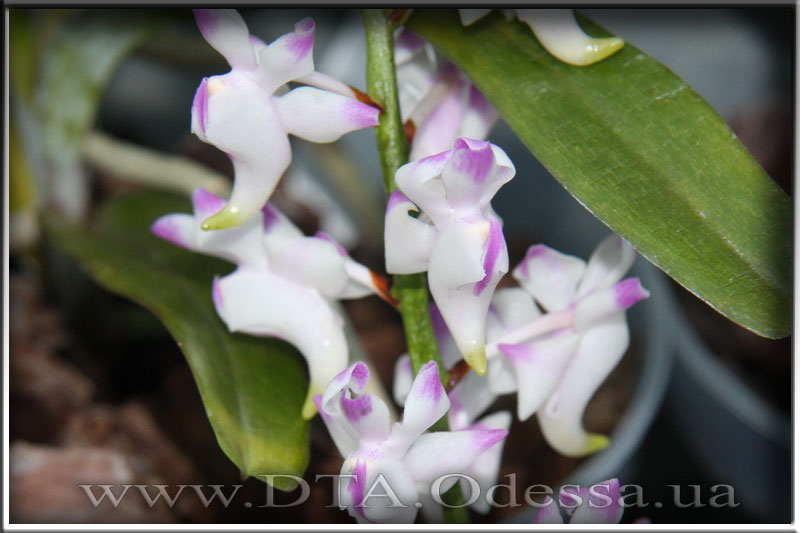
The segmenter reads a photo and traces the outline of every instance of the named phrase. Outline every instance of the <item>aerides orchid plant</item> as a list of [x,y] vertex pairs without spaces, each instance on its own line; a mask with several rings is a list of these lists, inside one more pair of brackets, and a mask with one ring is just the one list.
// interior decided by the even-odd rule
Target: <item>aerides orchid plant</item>
[[[228,154],[233,164],[235,179],[231,197],[217,212],[211,213],[203,223],[203,230],[224,229],[239,225],[253,217],[269,198],[280,178],[291,162],[291,150],[288,133],[313,142],[332,142],[348,132],[377,125],[378,110],[358,100],[352,88],[315,70],[312,53],[314,41],[314,21],[308,18],[296,23],[295,31],[285,35],[268,45],[249,33],[246,23],[235,10],[194,10],[198,26],[204,37],[230,63],[231,71],[226,74],[204,78],[196,92],[192,106],[192,133]],[[288,90],[286,86],[290,81],[311,85]]]
[[[791,255],[770,245],[787,232],[778,219],[763,224],[744,199],[748,195],[790,220],[792,204],[774,191],[722,121],[688,86],[657,62],[569,9],[516,9],[486,16],[490,9],[363,10],[366,45],[366,86],[348,69],[314,58],[315,21],[300,16],[285,25],[282,17],[251,18],[232,9],[194,9],[198,45],[218,51],[230,67],[227,72],[204,77],[183,108],[197,150],[230,156],[232,176],[210,172],[195,161],[155,166],[162,197],[132,195],[129,205],[147,224],[137,226],[112,208],[97,209],[97,227],[70,249],[103,284],[144,304],[162,318],[189,361],[217,441],[245,477],[265,478],[273,487],[289,491],[315,477],[319,451],[331,451],[321,469],[336,472],[335,515],[364,524],[467,521],[477,511],[492,519],[495,489],[526,446],[543,457],[524,457],[525,462],[547,464],[557,455],[581,459],[619,442],[598,433],[590,403],[627,352],[633,335],[627,319],[656,306],[656,278],[628,274],[640,253],[747,327],[773,337],[786,333],[791,283],[779,267],[791,264]],[[563,252],[580,248],[593,229],[555,222],[525,197],[516,213],[507,201],[522,185],[539,186],[516,156],[523,143],[558,181],[612,231],[583,259]],[[535,523],[618,523],[622,516],[621,482],[607,471],[585,487],[566,488],[536,515]],[[349,25],[327,44],[325,54],[359,67]],[[318,212],[321,205],[348,221],[346,237],[335,239],[319,228],[340,235]],[[371,167],[372,138],[356,133],[331,146],[345,134],[373,127],[381,173]],[[282,175],[300,170],[307,185],[281,184]],[[348,316],[381,325],[361,350],[366,326]],[[228,261],[228,266],[177,250],[175,246]],[[512,132],[523,141],[517,148],[501,140]],[[36,140],[22,119],[17,134]],[[97,188],[115,202],[119,188]],[[393,344],[385,331],[401,331],[404,337]],[[48,222],[53,234],[73,231]],[[784,323],[768,318],[783,309]],[[502,118],[510,131],[493,128]],[[380,379],[394,384],[391,397]],[[525,236],[508,230],[515,221]]]

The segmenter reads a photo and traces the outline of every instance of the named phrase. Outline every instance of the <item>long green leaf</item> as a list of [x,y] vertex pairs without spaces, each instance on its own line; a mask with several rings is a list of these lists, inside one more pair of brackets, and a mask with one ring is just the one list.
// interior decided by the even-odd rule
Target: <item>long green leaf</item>
[[[304,363],[294,348],[281,341],[229,333],[213,308],[211,290],[212,276],[229,272],[232,268],[230,264],[180,249],[149,234],[149,225],[161,215],[172,212],[190,212],[190,205],[185,199],[163,193],[135,193],[105,205],[98,214],[94,227],[90,230],[67,224],[59,219],[48,219],[47,230],[50,238],[68,254],[78,260],[101,285],[148,308],[160,318],[179,345],[191,368],[210,421],[222,449],[245,475],[285,474],[302,475],[308,463],[308,424],[300,415],[307,388]],[[286,478],[275,478],[275,486],[290,491],[297,484]]]
[[[698,94],[670,70],[629,44],[612,57],[589,67],[576,67],[560,62],[545,51],[527,26],[516,20],[507,23],[497,12],[467,28],[460,25],[456,11],[415,10],[407,26],[427,39],[467,73],[529,149],[584,206],[662,270],[725,316],[760,335],[776,338],[791,333],[791,200],[763,171],[716,112]],[[579,20],[592,36],[608,34],[584,18]]]

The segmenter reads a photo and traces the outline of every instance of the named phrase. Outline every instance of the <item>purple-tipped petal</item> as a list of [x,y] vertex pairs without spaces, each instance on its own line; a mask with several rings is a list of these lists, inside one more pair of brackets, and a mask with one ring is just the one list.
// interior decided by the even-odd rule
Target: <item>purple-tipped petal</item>
[[551,498],[549,504],[544,506],[539,509],[532,523],[535,524],[563,524],[564,522],[560,512],[559,507],[555,500]]
[[352,506],[356,514],[365,519],[362,503],[365,495],[367,474],[366,469],[366,460],[362,459],[358,459],[352,473],[354,477],[350,478],[348,485],[348,494],[352,503]]
[[295,32],[289,35],[283,43],[287,50],[293,57],[296,62],[301,61],[313,50],[315,25],[312,18],[308,17],[295,24]]
[[402,422],[393,426],[391,439],[396,450],[405,450],[408,446],[447,412],[450,404],[440,379],[437,365],[434,361],[430,361],[421,367],[406,398]]
[[583,275],[587,264],[582,259],[564,254],[544,245],[539,244],[530,247],[524,258],[512,273],[513,277],[548,311],[552,312],[567,309],[576,299],[577,286]]
[[295,31],[283,35],[265,47],[259,47],[258,54],[258,70],[259,82],[263,89],[271,94],[288,82],[297,80],[312,73],[314,69],[313,55],[314,33],[314,21],[307,17],[295,25]]
[[252,44],[249,38],[249,32],[246,24],[239,13],[232,9],[194,9],[194,14],[197,25],[207,42],[226,58],[231,67],[252,70],[256,65],[256,59]]
[[192,193],[192,202],[194,214],[198,217],[202,219],[206,218],[218,212],[225,206],[226,202],[223,198],[217,196],[203,188],[196,188]]
[[333,142],[346,133],[377,125],[379,110],[355,99],[338,94],[311,87],[300,87],[290,91],[282,97],[275,99],[276,109],[287,132],[313,142]]
[[615,301],[619,309],[626,309],[646,298],[651,294],[641,284],[639,278],[629,278],[615,285]]
[[638,278],[630,278],[620,282],[613,287],[597,290],[587,295],[578,302],[575,308],[575,328],[582,330],[609,316],[623,311],[636,303],[649,296],[649,292],[642,287]]
[[191,131],[200,137],[205,139],[208,120],[208,78],[203,78],[194,96],[191,110],[192,118],[192,124]]
[[487,206],[500,187],[512,179],[515,173],[515,168],[503,150],[489,142],[466,138],[455,139],[452,155],[442,171],[442,178],[449,204],[458,210],[470,207],[480,211]]
[[506,249],[506,245],[500,220],[496,217],[490,217],[490,228],[483,265],[485,276],[475,286],[473,290],[474,296],[479,296],[487,287],[491,281],[494,275],[495,265],[499,257]]
[[620,522],[624,509],[621,501],[620,486],[619,480],[615,478],[591,486],[586,493],[583,502],[572,512],[571,524],[616,524]]
[[162,216],[151,225],[151,232],[155,235],[169,242],[182,247],[192,249],[195,247],[194,238],[194,218],[189,215],[183,214],[172,214]]
[[[422,485],[428,487],[437,478],[443,475],[462,472],[466,469],[484,452],[495,444],[503,440],[508,434],[507,430],[501,429],[474,429],[469,430],[427,433],[419,437],[409,449],[405,457],[405,463],[415,480]],[[442,491],[446,490],[456,482],[458,478],[452,477],[449,483],[442,484]]]
[[621,280],[626,272],[630,269],[635,259],[636,254],[633,248],[620,237],[615,234],[611,234],[600,242],[589,259],[586,270],[578,288],[578,295],[583,296],[595,290],[609,287]]
[[218,314],[222,315],[224,311],[224,303],[223,296],[220,285],[220,280],[219,276],[215,276],[213,280],[212,287],[212,299]]

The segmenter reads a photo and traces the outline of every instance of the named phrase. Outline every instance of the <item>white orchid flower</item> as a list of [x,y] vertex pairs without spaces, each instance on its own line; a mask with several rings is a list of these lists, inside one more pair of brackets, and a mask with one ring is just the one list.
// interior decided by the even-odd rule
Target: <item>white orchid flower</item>
[[217,312],[230,331],[281,338],[295,345],[307,360],[310,376],[309,394],[303,409],[303,417],[310,418],[316,411],[311,397],[322,392],[330,379],[348,364],[348,353],[342,319],[329,300],[360,297],[375,293],[388,299],[385,287],[377,276],[348,256],[345,250],[325,234],[307,237],[284,216],[268,203],[262,210],[260,217],[252,218],[238,227],[210,232],[201,230],[204,219],[225,205],[225,200],[203,189],[196,189],[192,196],[193,214],[169,214],[158,219],[151,228],[154,234],[181,247],[225,259],[238,265],[233,273],[213,280],[212,296]]
[[409,157],[412,161],[448,150],[459,137],[484,140],[500,116],[484,96],[455,65],[438,56],[431,45],[406,28],[399,28],[395,41],[395,58],[400,109],[402,122],[412,125],[413,133]]
[[[587,66],[602,60],[615,53],[624,46],[624,40],[617,37],[597,38],[586,35],[575,20],[572,10],[566,9],[516,9],[516,16],[529,26],[541,44],[548,52],[561,61],[577,66]],[[470,25],[487,15],[492,9],[458,9],[462,24]],[[507,20],[511,20],[514,15],[514,11],[510,9],[501,9]]]
[[[363,392],[370,373],[364,363],[355,363],[333,378],[322,396],[315,397],[318,409],[344,459],[341,474],[348,480],[340,495],[341,507],[360,523],[413,523],[418,509],[417,502],[426,501],[435,480],[445,475],[464,473],[480,455],[506,437],[507,431],[503,429],[472,429],[427,433],[427,429],[446,413],[450,404],[440,380],[436,363],[431,361],[421,367],[406,398],[402,421],[390,424],[387,406],[373,394],[353,395]],[[440,492],[444,493],[457,481],[457,477],[449,476],[441,483]],[[390,490],[395,499],[371,494],[382,495]]]
[[[292,156],[288,133],[313,142],[332,142],[346,133],[378,124],[379,110],[357,100],[355,91],[343,83],[314,71],[312,52],[314,40],[314,21],[308,17],[296,24],[295,31],[284,35],[268,45],[255,36],[250,35],[246,24],[237,11],[228,9],[197,9],[195,15],[198,27],[209,44],[222,54],[231,66],[231,71],[225,74],[204,78],[196,92],[192,107],[192,132],[202,140],[215,146],[229,155],[234,166],[234,185],[229,201],[204,221],[202,229],[223,229],[240,225],[255,215],[268,200],[281,176],[290,164]],[[304,86],[286,91],[286,84],[291,81],[317,86]]]
[[[465,360],[482,376],[486,371],[485,338],[486,316],[495,287],[508,268],[508,256],[500,218],[491,210],[490,201],[500,187],[514,177],[515,168],[503,150],[488,142],[459,137],[451,150],[408,163],[397,170],[395,178],[399,190],[392,193],[388,202],[385,223],[386,272],[397,274],[409,274],[427,271],[431,293]],[[411,212],[419,212],[419,217],[412,216]]]
[[[518,392],[518,419],[525,420],[536,414],[545,437],[552,447],[564,455],[581,456],[596,452],[608,444],[607,436],[586,433],[582,425],[582,417],[589,400],[620,360],[627,348],[630,339],[624,310],[650,295],[635,277],[620,281],[633,262],[636,252],[617,235],[611,235],[598,246],[587,264],[583,260],[562,254],[543,245],[532,246],[513,273],[523,287],[497,289],[492,299],[486,326],[488,370],[485,378],[469,373],[450,393],[453,405],[465,405],[462,409],[451,408],[450,423],[455,427],[470,423],[493,403],[498,395]],[[460,358],[449,330],[437,310],[432,308],[432,321],[445,368],[452,368]],[[398,362],[395,377],[395,397],[399,402],[408,387],[404,363]],[[547,311],[544,315],[535,302]]]

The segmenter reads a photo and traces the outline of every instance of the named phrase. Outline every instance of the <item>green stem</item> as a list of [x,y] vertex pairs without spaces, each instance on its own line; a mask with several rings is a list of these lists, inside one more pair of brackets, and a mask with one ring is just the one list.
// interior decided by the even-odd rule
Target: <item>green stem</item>
[[[408,161],[408,144],[400,115],[393,52],[393,25],[388,21],[385,10],[366,8],[363,12],[367,45],[367,95],[383,108],[376,134],[387,198],[397,188],[394,178],[397,169]],[[427,281],[424,273],[408,275],[398,275],[394,277],[392,293],[398,301],[413,369],[415,375],[424,364],[430,361],[436,361],[442,382],[446,385],[449,380],[449,373],[442,363],[431,320],[429,309]],[[443,497],[443,501],[449,505],[460,506],[452,508],[445,506],[443,512],[445,521],[449,523],[468,523],[469,519],[460,485],[456,484]],[[448,431],[447,417],[443,417],[431,428],[437,431]]]

